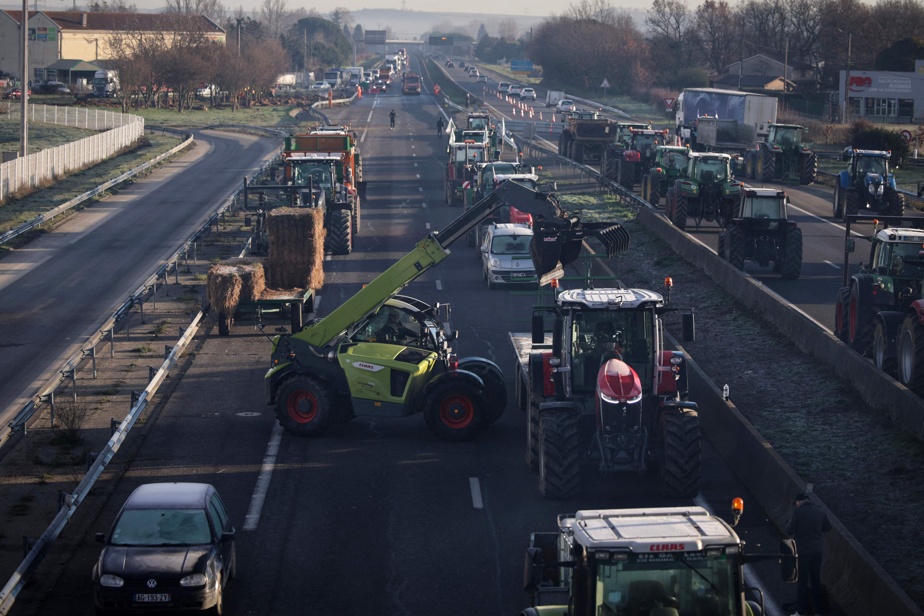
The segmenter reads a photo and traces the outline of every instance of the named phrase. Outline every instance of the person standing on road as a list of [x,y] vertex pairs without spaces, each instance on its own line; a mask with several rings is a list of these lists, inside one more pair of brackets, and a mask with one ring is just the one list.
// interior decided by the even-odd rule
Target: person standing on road
[[831,529],[831,525],[823,509],[811,501],[807,493],[801,492],[795,496],[795,508],[786,530],[787,534],[795,540],[798,556],[798,583],[797,610],[793,616],[806,616],[810,614],[821,614],[825,609],[824,595],[821,580],[821,570],[824,545],[823,534]]
[[436,125],[437,137],[440,138],[442,134],[444,128],[444,124],[442,116],[439,116]]
[[392,109],[389,115],[390,121],[390,127],[392,130],[395,128],[396,114],[395,110],[393,109]]

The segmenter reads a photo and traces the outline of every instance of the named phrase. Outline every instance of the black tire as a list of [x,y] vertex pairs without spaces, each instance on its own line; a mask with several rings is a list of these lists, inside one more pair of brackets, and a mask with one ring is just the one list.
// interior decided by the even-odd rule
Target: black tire
[[803,250],[803,238],[801,229],[797,227],[787,231],[785,237],[783,261],[781,271],[782,278],[787,279],[798,279],[801,273]]
[[662,491],[667,496],[674,498],[689,498],[698,494],[701,471],[701,435],[697,412],[689,409],[668,408],[662,413],[661,424],[664,454],[660,469]]
[[361,223],[361,206],[360,199],[357,195],[353,203],[352,220],[352,231],[354,236],[359,235],[360,231]]
[[745,254],[745,237],[743,231],[736,226],[731,226],[727,228],[725,240],[725,246],[728,263],[739,270],[744,270]]
[[649,174],[644,174],[641,179],[640,190],[640,194],[642,199],[650,203],[650,182],[651,182]]
[[649,197],[648,202],[652,205],[656,207],[660,206],[660,199],[661,197],[659,189],[658,183],[654,181],[649,178]]
[[334,210],[330,215],[330,226],[327,237],[331,253],[335,255],[349,255],[352,251],[352,221],[350,212],[347,210]]
[[745,159],[744,170],[745,178],[750,179],[756,179],[756,169],[755,154],[753,150],[747,152]]
[[584,160],[584,143],[574,143],[572,149],[572,154],[571,158],[576,162],[582,164]]
[[223,312],[219,312],[217,322],[218,320],[218,331],[220,336],[228,336],[230,333],[230,329],[233,324],[233,318],[229,316]]
[[842,219],[843,217],[844,206],[843,199],[843,192],[840,187],[837,178],[835,178],[835,185],[833,199],[833,219]]
[[898,333],[898,358],[897,362],[898,380],[911,390],[919,395],[924,395],[924,326],[919,321],[916,314],[909,314],[904,320]]
[[727,230],[725,231],[720,231],[717,240],[717,256],[721,259],[726,260],[726,238]]
[[552,500],[568,499],[576,496],[580,488],[580,448],[577,409],[547,411],[541,414],[539,425],[539,489],[544,498]]
[[776,162],[775,155],[767,149],[762,149],[758,159],[756,172],[758,181],[763,182],[770,182],[775,178],[776,172]]
[[674,196],[674,204],[673,208],[674,216],[673,222],[676,227],[681,230],[686,230],[689,204],[686,197],[675,193]]
[[460,368],[474,373],[481,378],[485,385],[486,411],[483,416],[483,425],[490,425],[497,421],[505,411],[508,402],[506,387],[502,374],[494,370],[489,365],[475,363],[470,365],[464,365]]
[[851,285],[848,308],[848,341],[852,348],[864,355],[870,350],[874,326],[874,319],[875,315],[873,307],[861,299],[859,291],[859,285]]
[[860,197],[856,191],[852,190],[844,191],[844,215],[843,219],[846,223],[846,217],[852,215],[857,215],[859,211]]
[[293,435],[305,437],[318,435],[328,428],[332,420],[332,395],[327,384],[309,375],[294,375],[284,381],[277,392],[275,408],[277,419],[285,430]]
[[848,287],[843,287],[838,292],[835,308],[834,335],[844,342],[848,342],[848,324],[849,320],[848,313],[850,291]]
[[896,216],[901,216],[904,214],[905,202],[904,195],[895,190],[889,189],[886,194],[887,215]]
[[811,152],[803,155],[801,160],[802,164],[801,171],[800,183],[804,185],[813,184],[817,179],[818,166],[817,155],[813,152]]
[[425,420],[429,429],[445,441],[462,441],[471,439],[483,424],[487,402],[484,393],[472,379],[450,376],[444,378],[431,389],[427,396],[424,411]]
[[530,399],[528,402],[526,426],[527,428],[527,439],[525,455],[525,461],[528,467],[532,471],[539,471],[539,446],[540,412],[537,404]]
[[883,321],[877,320],[873,333],[872,352],[874,362],[879,370],[895,375],[897,364],[896,358],[888,356],[888,349],[889,341]]
[[619,176],[618,183],[628,191],[632,191],[634,184],[634,175],[633,164],[623,160],[619,166]]

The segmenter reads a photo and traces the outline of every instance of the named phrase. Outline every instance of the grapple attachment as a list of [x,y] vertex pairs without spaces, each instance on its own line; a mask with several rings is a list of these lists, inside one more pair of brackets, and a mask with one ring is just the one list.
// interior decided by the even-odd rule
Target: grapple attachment
[[576,260],[580,254],[584,239],[590,236],[595,237],[604,245],[607,256],[611,257],[628,249],[629,245],[629,234],[619,223],[604,222],[582,223],[576,215],[559,218],[546,219],[534,222],[534,235],[530,247],[530,254],[540,280],[540,285],[548,284],[554,279],[563,277],[565,267]]

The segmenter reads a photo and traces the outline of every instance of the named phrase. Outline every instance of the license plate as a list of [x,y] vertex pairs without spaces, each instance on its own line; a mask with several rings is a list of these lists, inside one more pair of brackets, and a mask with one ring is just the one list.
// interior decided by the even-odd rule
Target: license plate
[[532,277],[533,275],[532,273],[524,272],[513,272],[511,275],[512,278],[521,278]]
[[170,602],[172,597],[168,594],[158,593],[160,594],[135,594],[134,599],[136,602],[143,603]]

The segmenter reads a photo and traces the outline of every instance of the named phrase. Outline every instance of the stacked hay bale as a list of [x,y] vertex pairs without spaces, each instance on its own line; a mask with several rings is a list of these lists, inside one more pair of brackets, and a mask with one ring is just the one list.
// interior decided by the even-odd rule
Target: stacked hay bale
[[280,289],[300,288],[320,289],[324,283],[323,271],[324,246],[325,234],[323,212],[317,208],[278,208],[267,213],[266,226],[268,237],[268,257],[265,263],[268,287]]

